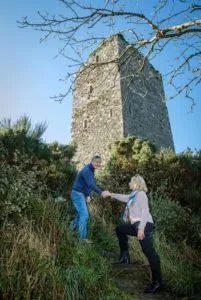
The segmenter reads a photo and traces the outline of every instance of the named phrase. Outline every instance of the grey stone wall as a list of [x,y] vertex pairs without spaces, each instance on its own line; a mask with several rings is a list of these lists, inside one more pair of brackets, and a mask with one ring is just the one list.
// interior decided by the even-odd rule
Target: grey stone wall
[[[108,63],[111,59],[115,59],[118,54],[118,46],[116,37],[113,37],[109,42],[107,41],[102,44],[102,46],[92,53],[89,58],[85,68],[81,68],[77,75],[76,81],[74,89],[73,109],[72,126],[71,131],[72,141],[77,144],[77,152],[74,159],[83,163],[87,163],[96,152],[101,155],[104,161],[108,156],[108,148],[110,143],[117,140],[123,136],[123,124],[120,81],[118,67],[116,63]],[[93,66],[93,64],[98,65],[100,66]]]
[[167,110],[164,100],[164,93],[162,81],[160,74],[147,61],[143,71],[139,72],[143,57],[132,47],[127,43],[121,35],[115,35],[109,40],[104,41],[89,57],[85,65],[81,67],[77,74],[74,88],[73,99],[73,112],[71,132],[72,141],[77,145],[77,151],[74,160],[80,161],[80,165],[84,163],[88,163],[94,154],[100,154],[106,161],[109,157],[109,145],[113,142],[122,138],[123,136],[132,135],[148,139],[158,147],[170,147],[174,148]]
[[[173,141],[169,119],[168,113],[166,105],[162,79],[160,74],[147,60],[143,61],[144,58],[133,46],[122,56],[128,44],[125,40],[119,37],[119,51],[121,59],[120,60],[120,70],[121,86],[123,109],[124,131],[124,136],[131,135],[135,135],[140,138],[147,139],[158,147],[170,147],[174,149]],[[145,67],[142,69],[143,62]]]

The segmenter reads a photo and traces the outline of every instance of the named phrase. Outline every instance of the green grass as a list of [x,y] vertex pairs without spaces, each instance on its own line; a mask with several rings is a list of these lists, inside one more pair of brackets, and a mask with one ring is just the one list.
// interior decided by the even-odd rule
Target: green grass
[[[165,285],[167,289],[176,295],[186,296],[190,297],[196,295],[201,295],[201,290],[200,286],[201,278],[201,266],[195,265],[194,261],[190,259],[186,252],[187,250],[183,244],[179,246],[175,243],[171,243],[167,241],[164,235],[155,233],[154,238],[155,246],[161,260],[161,267]],[[137,239],[130,239],[130,250],[131,254],[135,260],[140,260],[145,263],[147,263],[147,261],[141,250],[140,246]],[[150,277],[149,271],[147,269],[145,272],[145,277]],[[198,254],[194,252],[194,255],[197,255],[197,260],[200,261]]]
[[[118,241],[114,233],[115,224],[108,221],[103,213],[95,209],[96,203],[90,206],[91,217],[89,224],[89,237],[94,241],[94,245],[88,245],[78,241],[77,235],[69,231],[69,224],[72,213],[70,202],[57,204],[50,198],[42,199],[34,195],[28,209],[17,223],[7,222],[0,229],[0,299],[51,299],[88,300],[92,299],[113,300],[128,300],[132,298],[118,289],[111,274],[111,260],[103,256],[103,250],[118,253]],[[175,295],[189,297],[200,294],[199,284],[201,277],[198,253],[183,245],[168,242],[163,235],[155,233],[155,245],[161,259],[162,271],[167,288]],[[139,246],[137,239],[131,238],[129,243],[132,260],[139,260],[148,263]],[[139,278],[143,278],[144,284],[150,277],[149,267],[140,268]]]
[[0,247],[1,261],[0,296],[4,299],[75,299],[119,299],[124,299],[121,292],[115,286],[114,281],[110,279],[110,271],[108,261],[100,255],[95,246],[87,245],[77,241],[77,237],[70,232],[68,228],[69,221],[68,208],[65,204],[60,205],[56,204],[51,199],[37,199],[33,196],[33,201],[23,218],[16,224],[5,224],[0,230]]

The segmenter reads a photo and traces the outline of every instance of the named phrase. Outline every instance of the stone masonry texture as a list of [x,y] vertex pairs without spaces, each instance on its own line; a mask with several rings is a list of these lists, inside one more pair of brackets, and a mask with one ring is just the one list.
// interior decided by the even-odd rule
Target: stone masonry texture
[[97,154],[101,155],[103,159],[103,163],[108,160],[110,156],[109,145],[114,142],[121,139],[126,136],[133,135],[142,139],[146,139],[153,143],[159,149],[162,147],[170,147],[174,149],[172,134],[165,99],[163,84],[160,73],[131,45],[126,41],[122,35],[118,34],[106,40],[90,55],[84,67],[82,66],[76,74],[73,97],[73,110],[71,132],[72,142],[77,145],[77,149],[74,160],[79,162],[80,165],[88,163],[93,155]]

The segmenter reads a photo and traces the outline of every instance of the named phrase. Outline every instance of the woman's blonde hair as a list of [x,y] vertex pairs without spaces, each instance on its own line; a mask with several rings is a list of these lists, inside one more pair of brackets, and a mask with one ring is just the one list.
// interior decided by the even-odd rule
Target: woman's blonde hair
[[136,188],[140,190],[144,190],[142,191],[146,192],[148,191],[145,181],[142,176],[141,176],[138,174],[137,174],[131,178],[131,181],[134,181],[136,185]]

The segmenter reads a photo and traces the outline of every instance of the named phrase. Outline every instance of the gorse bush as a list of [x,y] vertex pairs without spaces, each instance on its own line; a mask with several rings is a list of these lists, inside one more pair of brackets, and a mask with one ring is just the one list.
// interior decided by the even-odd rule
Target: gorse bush
[[60,145],[56,142],[53,143],[48,145],[48,149],[51,151],[51,155],[50,162],[47,167],[47,171],[45,179],[45,181],[48,187],[53,191],[59,194],[63,194],[63,196],[68,196],[71,188],[71,186],[76,174],[76,170],[74,165],[70,162],[74,154],[75,150],[74,146],[68,145]]
[[166,195],[171,200],[175,200],[186,206],[196,213],[201,214],[201,150],[193,153],[189,149],[180,154],[176,154],[170,149],[162,149],[158,152],[151,143],[147,141],[138,139],[130,136],[111,145],[111,158],[105,167],[100,179],[102,184],[105,188],[115,192],[124,192],[128,191],[128,183],[131,177],[136,173],[140,174],[145,178],[149,191],[156,192],[162,196]]
[[186,208],[181,206],[179,202],[171,201],[167,198],[160,196],[156,194],[150,194],[149,198],[149,202],[151,207],[151,211],[154,221],[157,232],[162,233],[166,236],[167,239],[173,241],[177,243],[186,243],[190,245],[196,249],[201,250],[201,235],[200,230],[201,226],[201,222],[200,218],[195,216]]
[[[104,188],[117,193],[130,193],[128,183],[133,175],[137,173],[143,175],[150,191],[151,191],[149,199],[150,200],[151,210],[157,230],[164,233],[167,238],[177,243],[185,243],[191,246],[195,249],[201,249],[201,236],[200,234],[201,222],[199,214],[200,206],[197,200],[199,196],[200,203],[201,195],[200,191],[201,183],[199,180],[201,173],[200,165],[201,159],[199,153],[194,155],[189,151],[181,155],[176,155],[171,149],[164,149],[157,153],[156,151],[148,142],[137,139],[133,137],[129,137],[120,142],[116,142],[112,147],[112,155],[111,159],[106,166],[103,172],[99,177],[101,184]],[[104,210],[108,217],[116,223],[121,221],[121,215],[126,205],[118,201],[109,200],[105,200]],[[191,197],[193,189],[195,198]],[[197,186],[196,193],[194,187]],[[195,212],[195,206],[197,209]]]
[[33,127],[30,119],[26,116],[19,118],[16,122],[12,122],[11,119],[5,119],[0,122],[0,132],[1,142],[4,147],[8,153],[7,161],[11,164],[12,163],[16,163],[15,156],[16,151],[19,153],[28,155],[28,157],[36,156],[42,158],[48,150],[47,146],[42,142],[41,138],[47,127],[46,123],[38,123]]
[[30,197],[33,193],[40,192],[47,195],[50,193],[55,197],[59,195],[66,197],[69,193],[70,188],[76,172],[71,160],[75,150],[71,145],[60,145],[56,142],[48,145],[42,141],[41,137],[46,128],[45,123],[37,124],[32,128],[31,122],[28,117],[24,116],[12,124],[11,120],[3,120],[0,124],[0,183],[0,222],[7,218],[18,218],[23,210],[28,204]]
[[42,188],[42,184],[37,180],[37,174],[34,170],[27,169],[27,161],[28,157],[22,154],[18,151],[15,151],[13,160],[17,163],[13,164],[8,164],[9,155],[8,151],[0,140],[0,154],[2,158],[0,162],[0,221],[13,217],[19,217],[22,211],[28,204],[29,200],[33,193],[33,192],[38,191]]
[[0,221],[7,219],[13,216],[18,217],[20,216],[23,209],[28,205],[30,197],[32,197],[33,192],[40,187],[37,181],[36,174],[32,171],[26,170],[24,171],[22,167],[16,166],[10,166],[6,164],[1,164],[0,177]]

